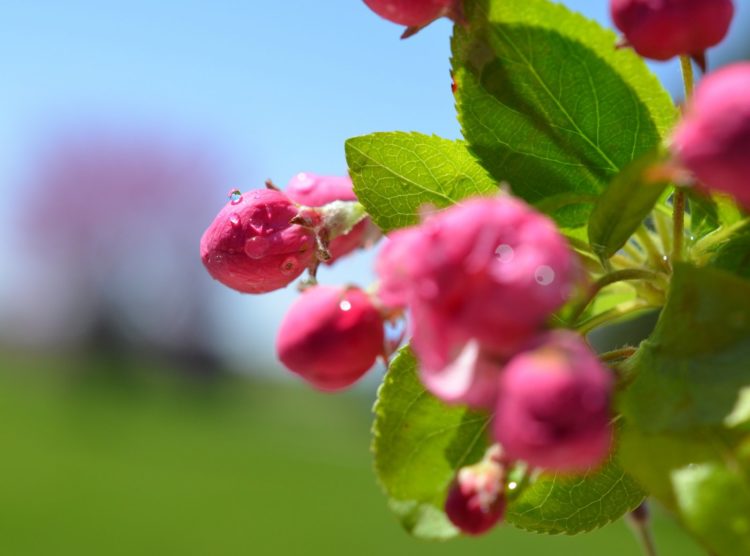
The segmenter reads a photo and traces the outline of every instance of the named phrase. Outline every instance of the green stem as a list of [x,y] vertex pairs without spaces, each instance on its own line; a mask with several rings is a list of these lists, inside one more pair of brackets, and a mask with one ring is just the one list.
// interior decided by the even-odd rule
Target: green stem
[[603,276],[590,286],[586,296],[582,301],[575,306],[571,314],[570,321],[574,326],[581,315],[602,289],[612,284],[623,281],[637,280],[656,281],[661,280],[662,274],[651,270],[630,268],[616,271]]
[[637,352],[637,348],[629,346],[599,354],[600,361],[605,362],[610,362],[629,358]]
[[673,203],[673,225],[674,223],[672,258],[673,263],[678,262],[682,260],[684,237],[684,223],[686,198],[685,191],[681,188],[676,188]]
[[652,308],[658,308],[658,305],[642,300],[637,300],[624,303],[578,324],[575,328],[581,335],[585,335],[595,329],[633,313]]
[[632,259],[638,262],[643,262],[644,258],[644,252],[640,248],[635,246],[633,242],[628,241],[623,248],[626,254]]
[[[684,189],[676,187],[673,203],[673,221],[674,225],[673,236],[672,262],[677,262],[681,260],[683,254],[684,232],[685,209],[686,201]],[[690,100],[693,94],[694,82],[694,77],[692,63],[690,57],[684,55],[680,57],[686,103]]]
[[680,57],[681,67],[683,79],[685,95],[685,101],[689,100],[693,96],[694,82],[694,76],[691,58],[688,56],[684,55]]
[[750,225],[750,220],[744,219],[727,226],[723,226],[702,238],[695,244],[693,249],[698,256],[703,255],[730,238],[739,230]]
[[572,237],[566,237],[566,239],[570,245],[572,247],[580,252],[590,254],[593,258],[593,252],[591,249],[590,245],[586,242],[582,240]]
[[645,517],[633,515],[641,509],[639,508],[630,514],[630,515],[628,520],[635,535],[638,539],[644,552],[645,556],[657,556],[657,551],[650,525],[650,520],[648,516]]
[[615,266],[619,267],[618,269],[628,268],[632,268],[634,261],[637,266],[642,266],[643,262],[643,258],[634,259],[630,258],[630,253],[628,256],[617,254],[610,258],[610,261],[614,268]]
[[673,248],[671,223],[672,219],[672,214],[666,214],[655,210],[652,214],[657,232],[661,239],[663,249],[664,253],[671,252]]
[[664,254],[662,254],[651,236],[651,232],[644,226],[642,226],[636,231],[636,236],[648,254],[654,266],[668,272],[670,271],[669,264],[665,261]]

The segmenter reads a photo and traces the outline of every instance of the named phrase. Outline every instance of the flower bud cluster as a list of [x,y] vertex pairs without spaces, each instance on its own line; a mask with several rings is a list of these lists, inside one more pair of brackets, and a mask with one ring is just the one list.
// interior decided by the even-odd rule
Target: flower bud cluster
[[385,307],[407,309],[411,316],[411,346],[418,359],[421,379],[427,389],[447,403],[459,403],[494,412],[494,438],[502,444],[506,457],[551,471],[574,472],[599,465],[607,457],[611,442],[609,404],[612,385],[610,374],[577,334],[565,331],[548,331],[547,323],[553,312],[565,304],[579,277],[577,261],[552,221],[517,199],[507,196],[469,200],[428,218],[423,224],[394,232],[375,264],[380,278],[379,295]]
[[[732,197],[746,210],[750,210],[750,159],[747,155],[750,148],[750,97],[747,93],[750,83],[750,62],[740,62],[712,73],[700,83],[693,97],[688,99],[684,116],[672,135],[670,143],[672,155],[677,163],[674,167],[674,180],[682,182],[685,169],[695,179],[689,183],[705,194],[714,193],[726,194]],[[734,0],[610,0],[610,9],[614,23],[624,34],[625,44],[632,47],[642,56],[656,60],[667,60],[676,56],[692,57],[702,69],[706,70],[705,51],[721,42],[728,33],[735,11]],[[688,76],[688,83],[692,83],[692,77]]]
[[[320,262],[330,264],[378,238],[374,228],[357,202],[350,178],[321,176],[309,173],[301,173],[294,177],[283,192],[269,184],[269,188],[245,193],[231,192],[229,201],[203,235],[201,242],[201,258],[211,276],[225,285],[243,293],[265,293],[285,287],[309,269],[314,282],[315,269]],[[360,378],[384,352],[384,322],[379,310],[368,294],[354,287],[338,288],[311,285],[291,307],[281,325],[276,345],[279,358],[290,370],[321,390],[332,391],[348,387]]]
[[[383,323],[409,311],[411,346],[419,361],[420,378],[427,389],[442,400],[494,413],[492,435],[503,447],[503,462],[488,455],[480,464],[460,470],[445,506],[449,517],[462,531],[478,535],[500,520],[506,503],[503,488],[506,465],[519,459],[533,467],[558,472],[577,472],[599,465],[609,454],[612,438],[610,415],[611,376],[577,333],[549,329],[550,316],[567,301],[581,276],[578,262],[552,221],[520,200],[507,196],[471,199],[430,216],[419,225],[393,232],[375,262],[380,280],[375,298],[357,287],[309,286],[290,308],[281,325],[275,346],[283,365],[322,391],[337,391],[351,386],[371,368],[378,357],[388,357]],[[300,174],[291,182],[286,194],[271,188],[234,197],[204,234],[201,249],[208,270],[216,278],[240,291],[259,292],[285,286],[307,266],[313,269],[324,250],[330,263],[365,242],[368,223],[356,222],[336,207],[354,199],[349,180]],[[290,272],[283,263],[292,258],[296,261]]]

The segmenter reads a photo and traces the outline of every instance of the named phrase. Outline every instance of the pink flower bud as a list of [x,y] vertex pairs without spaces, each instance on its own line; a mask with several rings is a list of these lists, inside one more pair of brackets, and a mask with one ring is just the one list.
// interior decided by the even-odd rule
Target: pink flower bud
[[706,49],[719,43],[725,36],[729,28],[734,12],[733,0],[611,0],[610,8],[614,23],[623,33],[628,42],[641,56],[657,60],[666,60],[681,55],[689,55],[701,60]]
[[[482,351],[481,345],[475,340],[470,340],[457,357],[438,372],[432,372],[420,369],[420,378],[427,389],[433,394],[445,402],[452,404],[465,404],[476,409],[494,410],[499,382],[499,377],[503,367],[501,363]],[[418,349],[412,339],[412,349]]]
[[263,293],[283,288],[299,276],[314,258],[315,242],[313,234],[304,228],[289,223],[298,213],[298,208],[281,192],[266,189],[233,195],[231,201],[222,209],[203,235],[200,246],[201,259],[212,277],[229,287],[244,293]]
[[[330,176],[321,176],[311,173],[298,173],[287,185],[285,192],[290,199],[296,203],[311,207],[320,207],[334,201],[357,201],[352,182],[349,177]],[[330,265],[339,258],[363,246],[368,229],[371,225],[369,219],[364,219],[353,227],[347,234],[334,238],[331,242],[329,248],[332,258],[325,262]]]
[[303,172],[294,176],[286,186],[285,192],[290,199],[299,204],[307,206],[318,207],[336,200],[349,201],[356,201],[357,199],[354,193],[351,178],[344,176],[321,176],[308,172]]
[[[575,259],[552,221],[518,200],[507,196],[475,199],[452,207],[432,217],[421,225],[394,233],[376,261],[376,270],[380,277],[379,295],[386,306],[409,306],[412,318],[412,343],[423,373],[441,373],[462,353],[469,341],[476,340],[484,353],[502,357],[511,355],[528,342],[550,315],[566,301],[577,273]],[[434,393],[449,400],[462,399],[464,394],[449,396],[443,388]],[[423,376],[428,387],[432,382]]]
[[707,190],[714,190],[734,196],[741,205],[750,211],[750,62],[740,62],[724,68],[709,75],[701,82],[688,106],[684,118],[675,131],[672,138],[672,149],[676,156],[700,181],[698,186]]
[[454,17],[460,5],[461,0],[364,0],[365,4],[378,15],[392,22],[414,28],[420,28],[443,16]]
[[378,296],[383,305],[390,308],[404,308],[408,305],[413,288],[412,277],[418,271],[418,265],[414,264],[414,255],[427,246],[419,226],[392,231],[388,236],[387,240],[380,250],[375,262],[375,270],[380,279],[378,290]]
[[446,514],[453,524],[465,534],[478,535],[486,532],[494,526],[502,519],[506,506],[506,501],[504,489],[505,475],[504,467],[499,463],[491,459],[485,459],[477,464],[460,469],[454,481],[449,490],[445,505]]
[[307,289],[290,308],[281,325],[277,339],[276,347],[279,358],[290,370],[296,373],[320,390],[329,391],[341,390],[351,385],[364,375],[373,365],[377,357],[383,353],[384,339],[383,319],[369,297],[359,289],[317,286]]
[[554,331],[541,338],[536,348],[521,353],[512,358],[501,375],[494,426],[495,438],[502,446],[507,458],[523,460],[533,466],[560,472],[576,472],[600,465],[607,458],[612,442],[612,431],[610,423],[610,398],[613,382],[611,374],[576,333],[565,331]]

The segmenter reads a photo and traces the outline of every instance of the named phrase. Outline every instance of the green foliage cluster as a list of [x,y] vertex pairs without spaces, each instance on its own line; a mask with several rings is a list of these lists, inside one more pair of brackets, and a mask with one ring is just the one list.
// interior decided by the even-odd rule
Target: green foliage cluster
[[[618,367],[622,380],[618,401],[618,451],[604,468],[579,477],[540,476],[522,484],[513,492],[505,521],[520,528],[536,532],[575,534],[605,525],[638,506],[647,495],[659,500],[710,552],[726,556],[750,554],[750,232],[750,221],[728,200],[688,194],[685,246],[671,259],[676,238],[672,235],[673,183],[648,176],[648,169],[664,158],[664,142],[679,116],[673,101],[639,56],[627,49],[615,50],[616,34],[548,0],[475,0],[466,2],[466,25],[456,24],[452,41],[452,70],[456,86],[456,106],[465,141],[453,141],[411,133],[377,133],[348,140],[345,151],[358,198],[376,223],[386,231],[414,224],[425,206],[439,209],[475,195],[496,195],[502,186],[553,218],[579,254],[593,280],[621,271],[646,270],[655,276],[646,283],[604,286],[589,306],[565,308],[558,316],[559,324],[586,332],[650,307],[662,309],[657,327],[632,358]],[[446,490],[457,468],[481,458],[489,416],[445,405],[425,391],[416,376],[416,361],[407,347],[392,362],[376,403],[373,447],[377,474],[394,510],[411,534],[441,540],[458,534],[442,512]]]

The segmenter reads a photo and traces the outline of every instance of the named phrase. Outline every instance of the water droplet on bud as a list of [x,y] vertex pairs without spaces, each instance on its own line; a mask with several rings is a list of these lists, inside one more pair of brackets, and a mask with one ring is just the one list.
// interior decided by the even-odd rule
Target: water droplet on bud
[[512,261],[514,257],[514,252],[513,248],[509,245],[505,244],[501,244],[496,248],[495,253],[496,256],[501,263],[508,263]]
[[315,180],[310,176],[303,172],[297,174],[295,178],[296,178],[297,182],[295,185],[297,189],[302,190],[307,190],[312,188],[315,184]]
[[248,239],[245,244],[244,249],[246,255],[253,259],[260,259],[267,253],[270,247],[270,243],[269,240],[261,236],[257,236]]
[[345,312],[350,310],[352,306],[350,302],[346,300],[344,300],[340,302],[339,307],[341,310]]
[[535,279],[537,283],[543,286],[550,285],[555,279],[555,274],[554,270],[550,267],[546,265],[538,266],[535,272]]
[[239,204],[242,200],[242,195],[240,190],[238,189],[233,189],[229,191],[228,197],[232,205],[234,205]]

